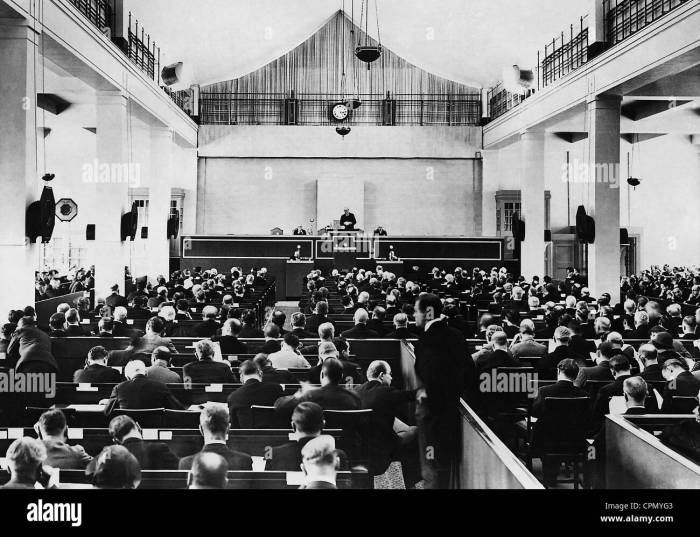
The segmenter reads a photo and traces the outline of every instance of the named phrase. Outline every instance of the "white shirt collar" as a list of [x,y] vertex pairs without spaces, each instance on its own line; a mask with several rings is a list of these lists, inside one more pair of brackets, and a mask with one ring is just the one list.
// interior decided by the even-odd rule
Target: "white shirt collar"
[[427,323],[426,324],[425,328],[425,332],[429,332],[428,331],[432,325],[438,322],[442,321],[447,317],[443,316],[439,317],[441,318],[431,320]]

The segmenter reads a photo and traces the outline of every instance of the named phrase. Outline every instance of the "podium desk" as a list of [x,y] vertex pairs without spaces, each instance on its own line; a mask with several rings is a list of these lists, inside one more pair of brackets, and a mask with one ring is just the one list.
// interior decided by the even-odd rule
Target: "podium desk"
[[305,292],[304,279],[315,267],[315,262],[308,260],[294,261],[296,260],[288,260],[286,266],[286,296],[288,299],[293,298],[301,298]]

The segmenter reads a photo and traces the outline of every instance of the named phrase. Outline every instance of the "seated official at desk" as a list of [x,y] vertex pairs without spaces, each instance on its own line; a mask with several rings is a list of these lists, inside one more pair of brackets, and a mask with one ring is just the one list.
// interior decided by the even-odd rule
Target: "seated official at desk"
[[352,213],[351,213],[349,208],[345,208],[344,211],[339,220],[341,229],[348,231],[354,231],[357,224],[356,216]]

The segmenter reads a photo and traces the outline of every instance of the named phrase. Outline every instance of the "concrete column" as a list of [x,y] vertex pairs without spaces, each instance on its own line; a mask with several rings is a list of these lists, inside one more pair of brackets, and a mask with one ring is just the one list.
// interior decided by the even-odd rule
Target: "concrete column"
[[169,270],[169,241],[167,237],[167,221],[169,217],[171,196],[171,186],[174,182],[175,167],[174,163],[176,147],[173,130],[168,128],[151,128],[151,170],[149,180],[149,231],[147,263],[149,280],[154,280],[158,275],[168,276]]
[[25,216],[28,205],[39,199],[41,188],[40,171],[37,166],[37,134],[35,121],[39,115],[36,109],[35,55],[38,36],[27,22],[0,18],[0,119],[0,178],[2,189],[0,200],[0,291],[0,312],[4,317],[9,310],[34,305],[34,272],[38,269],[40,245],[29,245],[26,241]]
[[124,268],[130,265],[130,244],[121,242],[121,216],[131,209],[128,205],[130,185],[138,186],[140,172],[131,160],[129,144],[129,126],[128,97],[120,92],[100,92],[97,96],[97,157],[94,180],[88,187],[92,189],[93,196],[92,209],[93,222],[96,226],[96,241],[90,247],[96,271],[95,277],[96,298],[109,296],[111,285],[118,284],[122,295],[125,289]]
[[589,213],[594,217],[596,224],[596,236],[595,243],[589,246],[589,259],[588,268],[589,286],[596,297],[605,292],[610,293],[613,303],[618,302],[620,298],[620,244],[619,240],[620,220],[620,184],[621,180],[620,165],[620,118],[621,96],[598,96],[590,98],[587,107],[589,131],[589,143],[588,166],[589,182],[593,183],[592,207],[587,207]]
[[521,152],[521,189],[522,217],[526,225],[526,238],[521,247],[521,274],[530,279],[534,276],[545,276],[545,244],[544,240],[545,222],[545,200],[544,193],[545,189],[544,148],[544,132],[526,131],[521,134],[520,146]]

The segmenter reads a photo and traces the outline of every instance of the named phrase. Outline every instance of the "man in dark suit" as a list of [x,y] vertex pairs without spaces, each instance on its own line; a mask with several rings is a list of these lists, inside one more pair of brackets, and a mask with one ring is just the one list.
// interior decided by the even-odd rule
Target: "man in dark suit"
[[67,425],[65,416],[61,410],[50,410],[42,414],[35,428],[47,451],[47,458],[45,464],[54,468],[65,470],[84,470],[93,458],[79,445],[67,445]]
[[345,208],[343,213],[340,218],[340,225],[343,230],[348,231],[354,231],[357,224],[357,220],[354,214],[350,212],[350,208]]
[[614,379],[609,367],[610,359],[618,353],[610,342],[603,342],[597,350],[596,366],[580,368],[578,376],[575,382],[576,386],[584,389],[588,380],[597,381],[607,381],[612,382]]
[[[226,441],[230,425],[230,417],[228,408],[224,405],[209,403],[203,407],[200,419],[200,431],[204,439],[204,446],[201,453],[215,453],[223,457],[228,463],[230,471],[252,471],[252,458],[247,454],[235,451],[227,447]],[[180,459],[179,470],[188,470],[192,468],[193,460],[195,455]]]
[[[307,378],[310,383],[315,385],[320,384],[321,373],[324,362],[328,359],[335,359],[339,361],[343,368],[343,383],[355,385],[360,383],[361,379],[361,371],[357,364],[341,358],[341,353],[334,342],[322,341],[318,347],[319,361],[317,365],[309,369]],[[338,344],[346,343],[343,340],[339,340]]]
[[105,401],[106,405],[105,412],[109,416],[114,409],[128,409],[132,410],[165,408],[167,409],[184,410],[184,406],[175,398],[165,384],[146,378],[146,365],[141,361],[135,360],[130,362],[125,366],[124,373],[127,381],[115,386],[109,399]]
[[543,358],[547,353],[547,346],[538,343],[534,340],[535,328],[534,322],[530,319],[524,319],[520,324],[520,333],[514,338],[510,348],[510,351],[514,358],[519,359],[522,357],[538,357]]
[[603,424],[605,416],[609,413],[609,404],[612,397],[624,395],[623,387],[625,380],[631,378],[631,366],[627,357],[623,355],[619,355],[612,358],[609,363],[610,368],[615,380],[611,383],[599,388],[593,407],[593,415],[594,425],[598,431]]
[[246,339],[260,339],[264,337],[263,331],[257,328],[257,317],[255,312],[249,310],[243,315],[242,320],[243,326],[240,333],[239,337]]
[[543,416],[545,412],[545,400],[548,398],[588,398],[588,393],[574,385],[580,369],[574,359],[565,359],[557,364],[557,382],[554,384],[543,386],[539,388],[532,407],[532,416],[539,418]]
[[302,450],[308,442],[321,435],[324,427],[323,409],[318,404],[310,402],[302,402],[295,407],[292,416],[292,427],[295,439],[278,447],[273,447],[266,461],[266,471],[298,471],[302,462]]
[[[179,459],[170,449],[167,443],[155,441],[143,441],[141,427],[130,417],[122,415],[111,420],[109,426],[109,433],[115,444],[122,445],[135,456],[143,470],[178,470]],[[89,467],[87,472],[92,474]]]
[[325,410],[359,410],[362,405],[358,396],[340,385],[343,380],[343,365],[337,360],[332,358],[325,361],[322,367],[320,381],[322,388],[314,389],[307,385],[302,385],[302,389],[293,395],[279,398],[275,403],[275,407],[281,412],[291,414],[293,410],[299,403],[307,401],[317,403]]
[[222,327],[222,335],[213,337],[211,341],[219,343],[223,355],[231,355],[246,354],[249,352],[246,344],[238,339],[240,333],[242,328],[242,323],[237,319],[228,319]]
[[415,401],[416,390],[406,391],[392,387],[392,372],[389,364],[383,361],[373,361],[367,371],[368,382],[359,387],[356,392],[362,402],[362,408],[374,410],[370,464],[374,475],[382,475],[393,460],[400,460],[406,488],[412,488],[420,479],[420,464],[417,441],[418,427],[406,425],[409,420],[407,412],[409,403]]
[[327,323],[332,323],[328,316],[328,311],[329,309],[328,302],[324,301],[320,301],[315,304],[314,313],[306,318],[306,328],[310,333],[316,334],[320,325]]
[[417,393],[416,419],[419,430],[419,440],[422,474],[427,489],[447,488],[450,482],[450,474],[461,453],[461,442],[459,405],[460,397],[465,396],[468,400],[473,399],[477,389],[477,378],[474,364],[467,355],[467,345],[462,333],[449,327],[442,313],[442,304],[438,296],[428,294],[420,295],[415,306],[415,319],[418,328],[424,330],[415,348],[416,357],[415,372],[423,387]]
[[490,372],[498,368],[505,367],[521,367],[522,364],[509,353],[508,348],[508,340],[507,335],[503,332],[496,332],[490,340],[493,349],[492,352],[483,354],[477,359],[476,366],[478,372]]
[[306,330],[306,316],[300,312],[296,312],[291,316],[292,331],[290,331],[300,339],[313,339],[317,337],[317,334],[312,333]]
[[644,365],[644,370],[641,374],[641,377],[647,382],[665,382],[661,367],[658,363],[658,351],[653,345],[649,344],[641,345],[638,351],[638,355],[640,362]]
[[393,317],[394,331],[390,332],[383,337],[386,339],[397,339],[401,340],[416,339],[417,335],[409,331],[408,326],[408,316],[402,313],[398,313]]
[[122,376],[117,370],[107,366],[107,358],[110,352],[103,347],[99,346],[91,349],[88,354],[87,361],[87,366],[83,369],[76,371],[73,378],[74,383],[91,384],[103,384],[120,383],[122,380]]
[[228,461],[216,453],[210,452],[200,452],[194,456],[188,478],[188,490],[222,490],[227,488],[228,484],[228,480],[227,476],[229,469]]
[[218,313],[218,309],[213,306],[207,306],[202,310],[203,321],[195,326],[193,329],[193,336],[200,338],[210,338],[216,335],[221,326],[216,320]]
[[302,468],[306,476],[306,483],[299,488],[301,489],[314,490],[328,490],[337,489],[336,482],[337,471],[339,464],[339,460],[335,445],[335,439],[331,436],[323,435],[309,441],[302,449]]
[[467,338],[473,335],[471,330],[464,316],[460,314],[460,311],[458,306],[454,304],[450,304],[445,307],[444,312],[447,318],[448,325],[453,328],[458,330]]
[[262,372],[252,359],[241,364],[239,371],[240,381],[243,385],[231,394],[227,399],[231,420],[232,428],[251,429],[255,428],[252,417],[251,406],[272,406],[278,398],[284,394],[280,384],[262,383]]
[[80,316],[78,310],[72,308],[66,312],[65,316],[66,320],[65,333],[65,337],[86,337],[90,334],[82,328],[80,324]]
[[190,382],[196,384],[230,384],[235,382],[235,377],[228,363],[215,361],[215,350],[211,340],[200,340],[195,345],[195,350],[198,360],[184,366],[183,371],[183,378],[186,382]]
[[32,317],[22,317],[17,324],[17,328],[8,344],[5,365],[9,369],[14,369],[18,372],[35,373],[58,373],[59,367],[51,352],[51,341],[48,335],[36,327],[36,323]]
[[386,314],[386,310],[382,306],[378,306],[374,308],[372,313],[372,317],[367,323],[367,327],[377,333],[381,339],[386,336],[387,331],[384,326],[384,322]]
[[55,313],[50,317],[49,324],[50,331],[49,332],[49,336],[52,338],[61,338],[66,337],[65,326],[65,314],[61,313]]
[[665,414],[680,414],[687,413],[678,407],[678,403],[673,401],[673,397],[697,397],[700,392],[700,378],[695,377],[692,373],[688,371],[688,365],[683,361],[675,358],[666,361],[663,366],[663,375],[668,383],[663,395],[663,403],[661,411]]
[[115,283],[111,288],[111,294],[105,300],[106,305],[111,307],[113,311],[117,307],[128,307],[127,299],[119,294],[119,286]]
[[[559,326],[554,333],[555,348],[553,352],[549,353],[543,358],[536,363],[536,370],[541,380],[553,380],[557,378],[557,366],[562,360],[569,359],[575,359],[577,358],[569,348],[571,336],[571,332],[567,327]],[[580,358],[579,367],[586,365]]]
[[368,328],[367,323],[369,319],[369,316],[367,311],[363,309],[358,309],[354,315],[354,321],[355,325],[353,328],[346,331],[341,334],[342,339],[380,339],[379,334],[376,332]]

